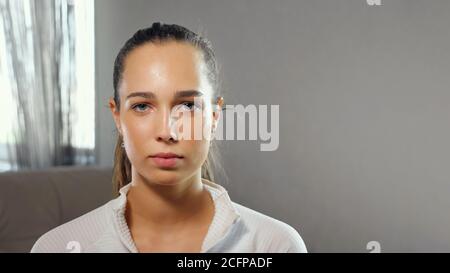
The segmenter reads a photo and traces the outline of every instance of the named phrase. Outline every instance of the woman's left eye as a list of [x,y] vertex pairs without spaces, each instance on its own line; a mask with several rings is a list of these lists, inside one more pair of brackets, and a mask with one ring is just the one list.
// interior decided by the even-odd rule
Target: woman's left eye
[[186,101],[186,102],[181,103],[181,105],[185,107],[186,108],[187,108],[192,111],[193,110],[200,110],[201,108],[201,106],[197,105],[193,102]]

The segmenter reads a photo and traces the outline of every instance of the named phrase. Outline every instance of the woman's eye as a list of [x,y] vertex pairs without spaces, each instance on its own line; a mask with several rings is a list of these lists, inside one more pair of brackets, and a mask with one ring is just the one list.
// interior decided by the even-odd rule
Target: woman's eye
[[185,110],[190,111],[201,110],[201,106],[197,105],[193,102],[186,101],[186,102],[181,103],[180,106],[182,106],[182,109]]
[[136,104],[131,108],[138,112],[146,112],[144,111],[148,110],[149,106],[147,104],[139,103],[141,104]]

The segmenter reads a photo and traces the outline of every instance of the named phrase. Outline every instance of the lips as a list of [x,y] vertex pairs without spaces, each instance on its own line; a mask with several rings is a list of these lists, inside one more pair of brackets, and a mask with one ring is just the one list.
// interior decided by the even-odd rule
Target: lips
[[182,159],[184,157],[177,154],[171,153],[158,153],[150,156],[155,164],[157,166],[161,168],[173,168],[177,166]]
[[149,156],[154,158],[156,157],[161,158],[183,158],[183,157],[177,154],[173,153],[159,153]]

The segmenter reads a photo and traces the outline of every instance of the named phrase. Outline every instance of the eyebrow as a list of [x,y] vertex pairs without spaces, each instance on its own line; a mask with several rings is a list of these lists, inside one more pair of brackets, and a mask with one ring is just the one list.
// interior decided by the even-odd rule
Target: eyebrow
[[[181,91],[177,91],[174,96],[175,99],[186,97],[198,97],[203,96],[203,93],[199,91],[195,90],[185,90]],[[130,94],[126,97],[126,100],[133,97],[143,97],[149,99],[156,99],[157,96],[152,92],[148,91],[144,91],[146,92],[134,92]]]

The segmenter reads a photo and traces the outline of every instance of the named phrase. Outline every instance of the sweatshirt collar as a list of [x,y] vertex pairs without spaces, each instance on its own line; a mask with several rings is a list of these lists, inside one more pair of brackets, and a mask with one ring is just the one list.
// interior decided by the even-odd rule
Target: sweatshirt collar
[[[202,184],[210,192],[215,208],[215,213],[202,245],[201,251],[202,253],[206,252],[224,238],[228,233],[234,223],[238,221],[241,216],[233,204],[226,189],[222,186],[206,179],[202,179]],[[131,186],[131,182],[121,188],[119,191],[119,196],[113,200],[112,207],[115,226],[119,234],[120,239],[131,252],[138,252],[128,227],[125,216],[125,212],[127,200],[127,194]]]

